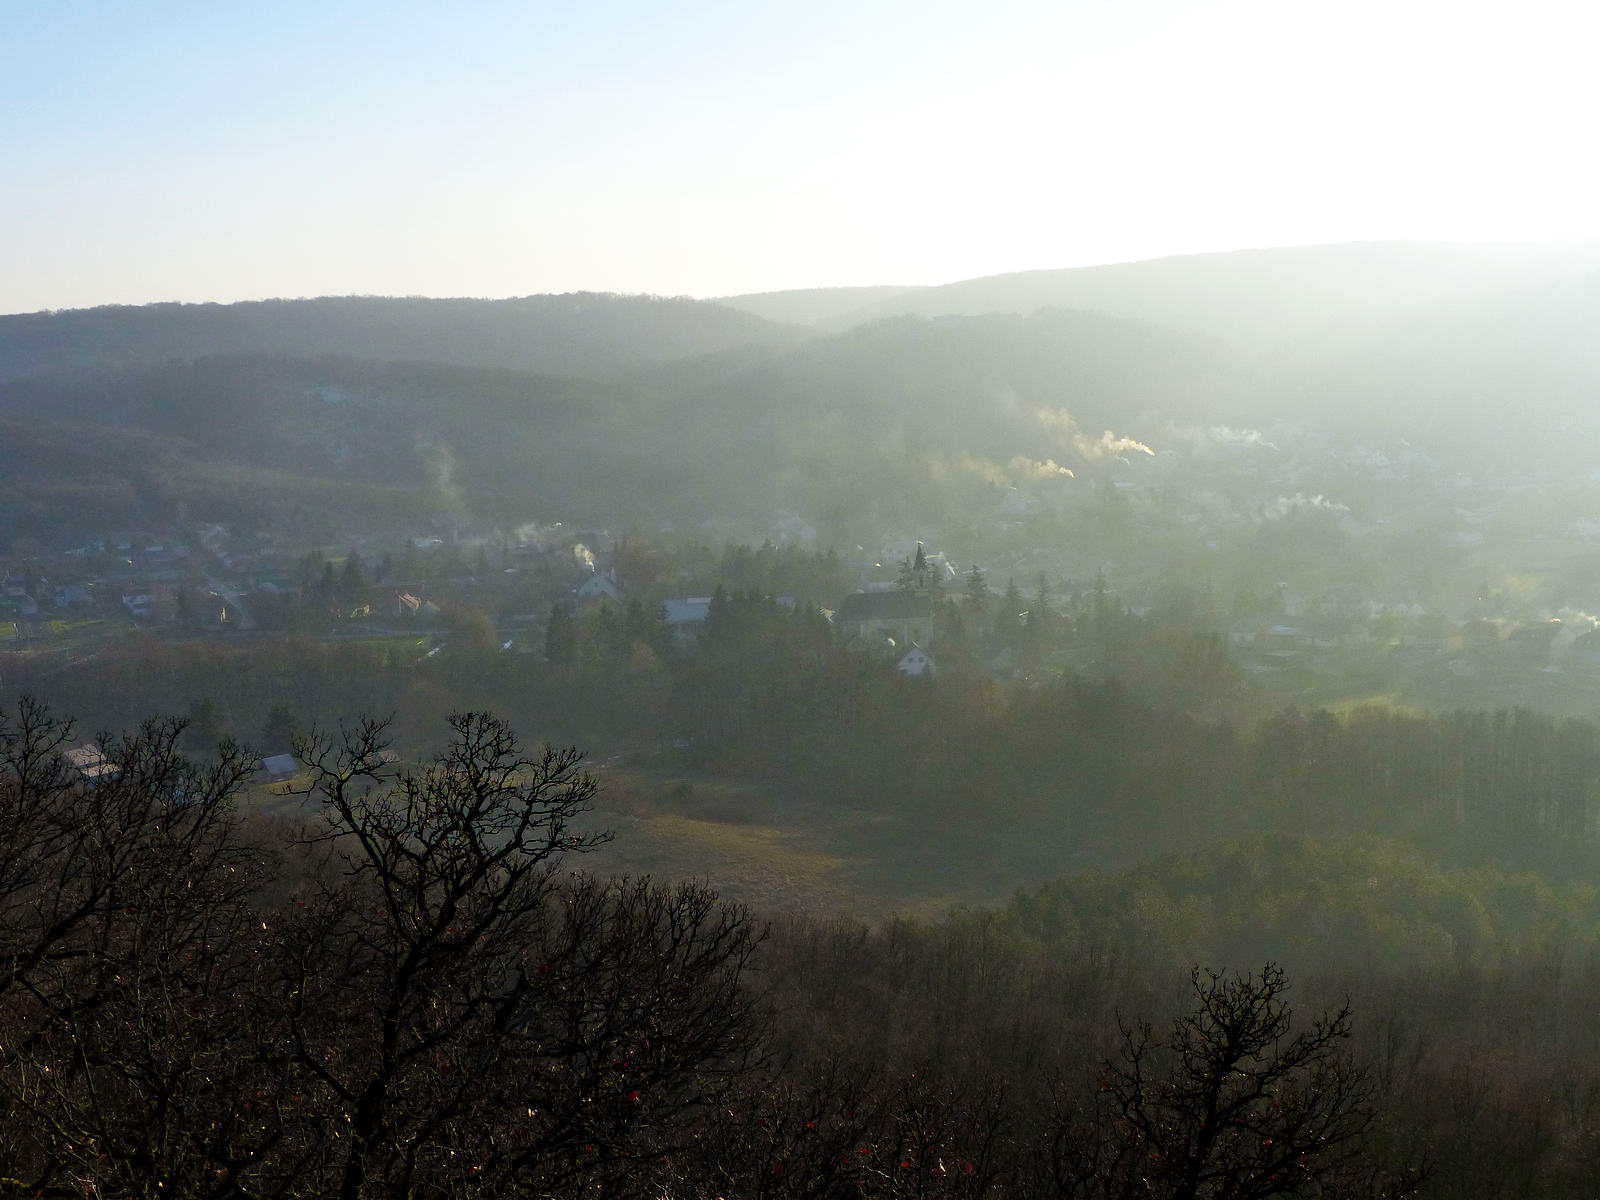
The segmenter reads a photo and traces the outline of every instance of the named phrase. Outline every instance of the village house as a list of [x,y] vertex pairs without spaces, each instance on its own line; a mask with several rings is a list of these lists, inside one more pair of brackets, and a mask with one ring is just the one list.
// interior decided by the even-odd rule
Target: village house
[[885,591],[881,592],[858,592],[846,597],[837,610],[835,620],[844,640],[869,642],[888,637],[904,642],[928,642],[932,633],[932,607],[929,594],[919,591]]
[[601,572],[592,570],[585,573],[572,590],[575,597],[581,602],[618,598],[622,593],[623,589],[614,572]]
[[909,650],[897,661],[896,668],[900,675],[910,678],[934,678],[937,674],[937,667],[935,661],[927,651],[913,642]]
[[396,597],[396,615],[418,619],[430,619],[439,615],[441,610],[433,602],[420,598],[409,592],[397,592]]
[[0,611],[11,617],[32,618],[39,614],[39,607],[33,592],[44,585],[41,579],[35,587],[30,587],[28,577],[7,572],[3,579],[0,579]]
[[665,624],[677,643],[685,644],[695,639],[704,630],[711,606],[711,596],[668,599],[663,603],[663,611]]

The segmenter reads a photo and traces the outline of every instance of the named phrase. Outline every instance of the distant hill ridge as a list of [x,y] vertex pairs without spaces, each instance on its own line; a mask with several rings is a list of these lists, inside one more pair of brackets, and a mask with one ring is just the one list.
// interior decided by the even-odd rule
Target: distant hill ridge
[[822,287],[744,294],[713,298],[715,302],[778,322],[802,324],[830,324],[876,304],[894,306],[896,302],[915,303],[913,294],[926,289],[918,287],[888,285],[884,286]]
[[1600,240],[1578,242],[1481,245],[1392,242],[1274,248],[1181,256],[1105,265],[1010,273],[927,287],[839,287],[762,293],[707,300],[584,292],[493,300],[349,296],[207,304],[149,304],[0,316],[0,380],[74,369],[131,367],[217,355],[339,356],[372,361],[429,362],[597,378],[633,377],[675,362],[751,348],[785,349],[824,332],[836,332],[893,316],[1028,314],[1047,308],[1091,311],[1221,338],[1249,354],[1270,355],[1364,315],[1535,290],[1600,268]]
[[[726,297],[723,304],[837,330],[896,315],[977,315],[996,312],[1027,314],[1046,307],[1091,310],[1224,338],[1245,350],[1265,352],[1362,311],[1399,309],[1531,289],[1600,269],[1600,240],[1562,242],[1486,244],[1373,242],[1269,248],[1195,254],[1102,265],[1008,273],[919,288],[825,289]],[[856,292],[868,302],[852,305]]]
[[0,380],[74,369],[136,366],[223,354],[280,354],[301,359],[335,355],[375,361],[431,362],[606,378],[649,369],[683,358],[751,345],[787,345],[805,335],[754,315],[703,300],[573,292],[499,300],[365,297],[357,296],[210,304],[162,303],[0,316]]

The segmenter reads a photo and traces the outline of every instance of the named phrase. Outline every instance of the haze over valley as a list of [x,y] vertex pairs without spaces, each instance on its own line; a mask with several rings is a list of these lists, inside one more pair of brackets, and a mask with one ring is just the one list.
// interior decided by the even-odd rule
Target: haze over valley
[[809,6],[282,3],[265,7],[38,5],[3,22],[0,280],[0,1195],[113,1200],[1270,1200],[1575,1200],[1595,1194],[1600,1138],[1600,180],[1588,159],[1596,22],[1576,5],[1357,0],[1334,9],[1251,0]]

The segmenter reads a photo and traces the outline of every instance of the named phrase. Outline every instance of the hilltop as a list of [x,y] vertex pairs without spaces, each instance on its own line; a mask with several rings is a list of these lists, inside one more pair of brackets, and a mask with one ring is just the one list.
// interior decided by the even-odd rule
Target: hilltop
[[[1187,255],[1105,265],[1017,272],[951,282],[940,286],[899,290],[856,307],[814,318],[820,324],[837,329],[907,313],[928,316],[1000,312],[1029,313],[1045,307],[1087,309],[1223,338],[1248,351],[1266,351],[1363,312],[1394,310],[1535,288],[1600,268],[1600,241],[1490,245],[1383,242],[1270,248]],[[763,297],[769,311],[779,311],[776,297]]]

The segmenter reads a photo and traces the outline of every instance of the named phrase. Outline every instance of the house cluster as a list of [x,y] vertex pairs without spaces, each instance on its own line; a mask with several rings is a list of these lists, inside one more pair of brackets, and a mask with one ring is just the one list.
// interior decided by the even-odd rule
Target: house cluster
[[[930,647],[933,635],[933,595],[939,586],[959,580],[954,568],[943,555],[928,554],[919,542],[905,546],[905,562],[911,565],[912,579],[902,579],[886,571],[876,578],[870,569],[859,578],[857,591],[845,597],[833,610],[823,609],[824,618],[832,622],[842,642],[861,650],[892,655],[901,674],[911,677],[932,677],[938,669]],[[615,609],[633,602],[636,598],[616,568],[585,552],[563,598],[577,614],[607,605]],[[675,644],[686,649],[697,643],[709,624],[715,601],[710,594],[668,596],[659,602],[659,612]],[[770,597],[780,607],[794,610],[800,602],[792,595]],[[647,602],[654,608],[658,602],[652,597]]]
[[103,607],[119,605],[119,592],[102,579],[85,578],[71,582],[60,582],[60,573],[52,571],[49,575],[11,569],[0,575],[0,637],[14,638],[27,635],[42,627],[58,627],[61,622],[78,619]]
[[150,534],[122,533],[106,535],[59,553],[20,556],[0,564],[0,627],[0,631],[16,636],[34,632],[35,625],[100,616],[121,615],[142,620],[157,619],[174,606],[178,590],[195,579],[192,550],[186,542]]
[[92,607],[95,602],[94,596],[87,585],[79,583],[52,585],[49,579],[41,577],[31,591],[27,582],[8,577],[5,583],[3,604],[8,605],[15,616],[26,617],[60,613]]

